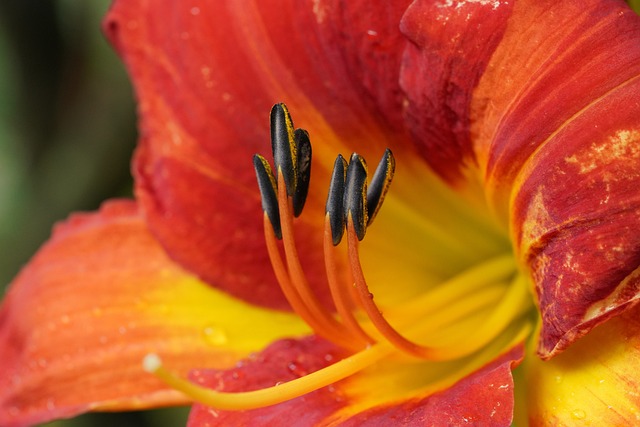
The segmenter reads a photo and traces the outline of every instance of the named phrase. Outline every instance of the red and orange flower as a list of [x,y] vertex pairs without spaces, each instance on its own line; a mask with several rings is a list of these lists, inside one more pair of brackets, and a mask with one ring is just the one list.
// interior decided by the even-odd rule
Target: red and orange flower
[[[29,425],[92,410],[115,410],[187,403],[196,399],[188,424],[385,425],[389,424],[444,425],[510,425],[514,418],[532,425],[565,425],[606,418],[608,425],[627,425],[640,419],[640,326],[637,305],[640,283],[640,20],[621,0],[542,1],[538,0],[324,1],[160,1],[116,1],[105,22],[106,31],[131,73],[139,103],[140,141],[133,163],[136,199],[108,201],[99,212],[75,215],[55,228],[53,235],[16,278],[0,308],[0,425]],[[275,106],[271,119],[276,158],[274,169],[262,156],[255,160],[265,201],[262,205],[251,157],[269,148],[268,110],[282,100],[307,132],[295,131],[285,106]],[[377,160],[388,147],[378,177],[369,178],[383,186],[367,195],[365,159]],[[309,193],[299,218],[296,196],[296,190]],[[327,193],[352,207],[326,207]],[[360,155],[335,163],[337,153]],[[386,193],[382,210],[375,198]],[[515,382],[511,370],[521,362]],[[395,161],[393,184],[386,190]]]

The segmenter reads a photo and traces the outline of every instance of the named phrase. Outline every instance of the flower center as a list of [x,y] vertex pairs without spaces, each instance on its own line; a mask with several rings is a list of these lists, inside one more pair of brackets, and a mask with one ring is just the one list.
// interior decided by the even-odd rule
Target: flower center
[[[227,393],[210,390],[176,377],[163,368],[157,356],[151,355],[145,359],[145,368],[201,403],[221,409],[248,409],[276,404],[328,385],[362,370],[382,359],[394,354],[417,361],[451,361],[470,357],[484,349],[506,330],[509,343],[528,334],[530,323],[515,321],[524,318],[531,305],[526,280],[517,270],[511,255],[495,256],[464,271],[410,301],[381,310],[370,290],[361,264],[359,246],[382,205],[395,173],[395,159],[389,148],[385,151],[369,185],[367,167],[364,157],[354,153],[348,163],[340,154],[335,161],[325,209],[323,249],[327,281],[335,312],[322,304],[314,293],[302,267],[295,242],[294,219],[302,213],[309,187],[312,151],[308,133],[301,129],[295,129],[286,106],[277,103],[271,111],[271,132],[274,169],[262,155],[254,155],[254,164],[262,200],[265,241],[275,276],[292,309],[320,336],[355,354],[316,372],[273,388],[243,393]],[[341,274],[338,261],[345,252],[339,249],[346,233],[348,275]]]

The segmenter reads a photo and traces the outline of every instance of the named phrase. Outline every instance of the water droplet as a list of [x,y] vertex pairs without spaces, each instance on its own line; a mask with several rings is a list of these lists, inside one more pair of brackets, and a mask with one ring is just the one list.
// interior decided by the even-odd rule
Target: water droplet
[[585,418],[586,416],[586,415],[585,411],[579,409],[575,409],[571,414],[571,416],[575,419],[581,420]]
[[213,326],[208,326],[203,329],[203,333],[206,343],[216,346],[223,345],[228,342],[228,338],[225,332],[220,328]]
[[200,11],[200,8],[196,7],[192,7],[190,11],[192,15],[196,16],[199,15]]
[[292,361],[288,363],[287,367],[290,372],[299,377],[301,377],[307,375],[308,373],[306,370],[293,361]]
[[53,398],[49,398],[46,403],[47,409],[51,411],[52,411],[55,409],[56,405],[55,406],[55,401]]
[[562,375],[557,375],[556,374],[555,379],[556,384],[558,384],[562,383],[563,380]]
[[60,318],[60,322],[63,324],[69,324],[70,322],[70,317],[67,315],[62,315]]
[[332,362],[334,358],[334,356],[332,354],[328,353],[326,355],[325,353],[324,360],[327,362]]

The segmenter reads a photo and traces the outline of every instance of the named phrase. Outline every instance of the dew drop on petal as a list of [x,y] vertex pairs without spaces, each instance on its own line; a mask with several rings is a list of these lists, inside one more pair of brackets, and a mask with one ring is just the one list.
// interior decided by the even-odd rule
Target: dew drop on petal
[[586,412],[580,409],[575,409],[571,414],[572,418],[579,420],[581,420],[585,418],[586,416]]
[[203,330],[203,335],[206,342],[211,345],[218,346],[226,344],[228,341],[228,337],[223,329],[215,326],[206,326]]
[[308,373],[306,370],[297,363],[293,361],[292,361],[288,363],[287,368],[290,372],[299,377],[301,377],[307,375]]

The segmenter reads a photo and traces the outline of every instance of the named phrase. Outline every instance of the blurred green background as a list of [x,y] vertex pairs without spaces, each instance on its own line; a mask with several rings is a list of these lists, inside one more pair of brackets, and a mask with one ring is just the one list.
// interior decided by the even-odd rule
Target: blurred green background
[[[1,0],[0,5],[0,286],[6,286],[49,234],[53,223],[67,217],[70,212],[96,209],[104,199],[130,195],[132,183],[129,171],[129,162],[136,141],[135,110],[131,88],[123,66],[101,33],[100,22],[109,6],[109,0]],[[184,426],[189,409],[181,408],[118,414],[88,414],[75,419],[46,424],[51,427],[118,426]],[[640,0],[629,0],[636,10],[640,10]]]
[[[105,199],[130,195],[132,186],[129,164],[136,139],[136,121],[132,90],[123,65],[102,34],[100,23],[110,4],[109,0],[1,0],[0,5],[0,290],[6,286],[48,236],[54,223],[67,217],[70,212],[96,209]],[[51,427],[120,426],[185,426],[188,412],[186,408],[140,412],[85,415],[75,419],[46,424]]]

